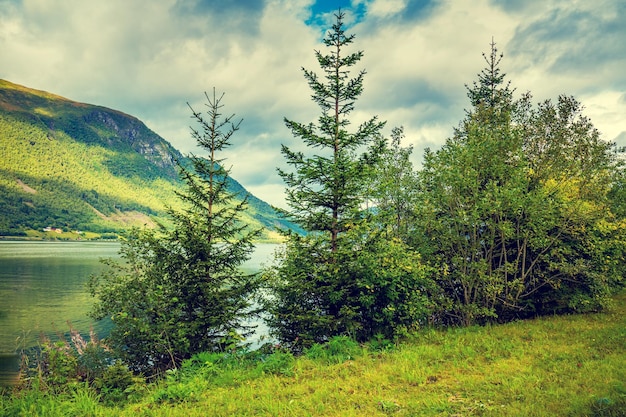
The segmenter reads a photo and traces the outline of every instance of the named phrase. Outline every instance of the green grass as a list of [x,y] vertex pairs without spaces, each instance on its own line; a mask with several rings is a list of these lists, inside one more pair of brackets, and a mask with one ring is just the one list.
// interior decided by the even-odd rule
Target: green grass
[[335,346],[314,349],[304,356],[294,359],[284,352],[268,356],[256,355],[224,357],[209,354],[199,355],[194,362],[160,382],[134,388],[136,393],[135,401],[118,408],[105,406],[86,388],[76,388],[56,397],[30,391],[19,393],[12,398],[4,397],[0,410],[1,415],[177,416],[543,416],[626,416],[626,292],[615,298],[613,308],[603,313],[542,318],[499,325],[441,330],[424,329],[394,348],[380,351],[354,345],[346,340],[335,340]]

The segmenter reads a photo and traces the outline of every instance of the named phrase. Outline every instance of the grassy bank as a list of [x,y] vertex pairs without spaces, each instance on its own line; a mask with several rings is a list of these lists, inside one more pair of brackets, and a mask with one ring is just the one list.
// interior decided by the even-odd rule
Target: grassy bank
[[0,409],[1,415],[183,416],[420,416],[622,416],[626,415],[626,293],[615,298],[614,307],[606,313],[545,318],[484,327],[458,328],[442,331],[425,329],[397,347],[378,342],[362,348],[347,340],[337,340],[332,347],[319,347],[296,359],[279,350],[272,355],[255,355],[224,357],[205,355],[157,384],[133,386],[135,399],[121,408],[102,404],[95,393],[80,386],[61,395],[47,395],[33,390],[3,397]]

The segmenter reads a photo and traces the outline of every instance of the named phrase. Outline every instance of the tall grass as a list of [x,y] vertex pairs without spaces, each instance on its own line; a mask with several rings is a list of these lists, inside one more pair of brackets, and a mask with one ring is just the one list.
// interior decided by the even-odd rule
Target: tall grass
[[4,396],[0,405],[0,415],[186,416],[548,416],[626,416],[626,293],[615,298],[614,307],[605,313],[551,317],[483,327],[455,328],[444,330],[425,329],[394,347],[380,341],[360,347],[348,338],[336,338],[327,345],[315,347],[297,359],[280,350],[226,355],[200,354],[162,381],[149,385],[138,401],[115,408],[103,405],[87,388],[79,387],[75,392],[56,396],[35,391],[19,392],[13,397]]

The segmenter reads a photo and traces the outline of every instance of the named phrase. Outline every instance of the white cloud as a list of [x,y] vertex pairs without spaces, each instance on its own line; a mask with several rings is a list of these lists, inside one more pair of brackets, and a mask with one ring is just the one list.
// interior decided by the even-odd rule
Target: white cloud
[[[623,93],[616,91],[607,91],[589,95],[583,95],[578,98],[585,106],[584,114],[587,115],[598,129],[605,139],[614,141],[622,134],[626,133],[626,122],[625,118],[626,112],[626,102],[622,99]],[[626,143],[621,143],[623,147]]]
[[394,15],[403,10],[406,6],[406,0],[375,0],[370,3],[368,10],[368,15],[371,15],[373,17],[385,17],[389,16]]
[[[467,2],[450,2],[436,9],[427,20],[402,24],[387,25],[380,27],[374,23],[364,22],[355,28],[359,40],[365,45],[365,57],[363,61],[368,71],[364,98],[368,108],[374,111],[382,100],[386,107],[378,110],[381,117],[389,120],[389,126],[405,125],[406,142],[415,145],[417,155],[425,142],[433,148],[443,143],[464,115],[463,108],[468,106],[465,84],[470,84],[484,65],[481,53],[487,50],[493,37],[499,45],[506,43],[513,33],[514,25],[512,19],[499,10],[492,9],[487,1]],[[439,136],[427,139],[421,134],[415,137],[408,132],[432,132],[434,126]]]

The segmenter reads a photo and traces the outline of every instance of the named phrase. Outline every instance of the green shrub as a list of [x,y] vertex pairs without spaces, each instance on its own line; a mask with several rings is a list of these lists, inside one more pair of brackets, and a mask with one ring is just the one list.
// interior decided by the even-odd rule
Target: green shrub
[[299,352],[317,343],[324,343],[334,336],[349,335],[359,342],[366,342],[378,333],[389,339],[405,335],[427,323],[437,307],[439,291],[432,277],[434,272],[421,261],[421,257],[396,238],[389,240],[371,224],[363,224],[352,228],[338,238],[337,249],[333,252],[323,237],[311,235],[305,237],[291,236],[284,252],[278,255],[275,264],[263,271],[269,285],[267,298],[262,302],[268,314],[267,321],[273,335],[295,352]]
[[262,359],[257,366],[257,370],[261,371],[264,374],[268,374],[288,376],[292,376],[295,363],[295,358],[290,352],[282,351],[276,351]]
[[367,345],[370,350],[375,352],[378,351],[387,351],[391,350],[395,348],[395,343],[391,340],[387,338],[382,334],[378,333],[369,341]]
[[52,341],[46,337],[42,338],[41,348],[32,361],[24,361],[25,365],[30,364],[28,369],[22,369],[22,373],[26,376],[24,389],[29,387],[29,391],[49,391],[59,394],[75,394],[86,395],[83,390],[91,390],[92,397],[108,403],[114,403],[127,400],[141,387],[144,381],[139,377],[135,377],[125,364],[114,358],[108,349],[96,336],[92,329],[90,336],[90,341],[86,341],[81,334],[70,325],[69,337],[59,334],[59,341]]
[[193,384],[179,382],[177,383],[170,383],[159,389],[154,392],[152,399],[156,403],[166,403],[175,404],[194,400],[195,390]]
[[133,398],[142,393],[144,385],[144,381],[142,378],[134,377],[132,373],[124,363],[117,361],[106,368],[102,374],[95,378],[92,384],[100,395],[103,402],[109,403],[119,403]]
[[308,349],[305,354],[308,358],[330,364],[342,363],[348,360],[352,360],[363,355],[363,350],[359,344],[355,341],[346,336],[334,336],[326,344],[315,344]]

